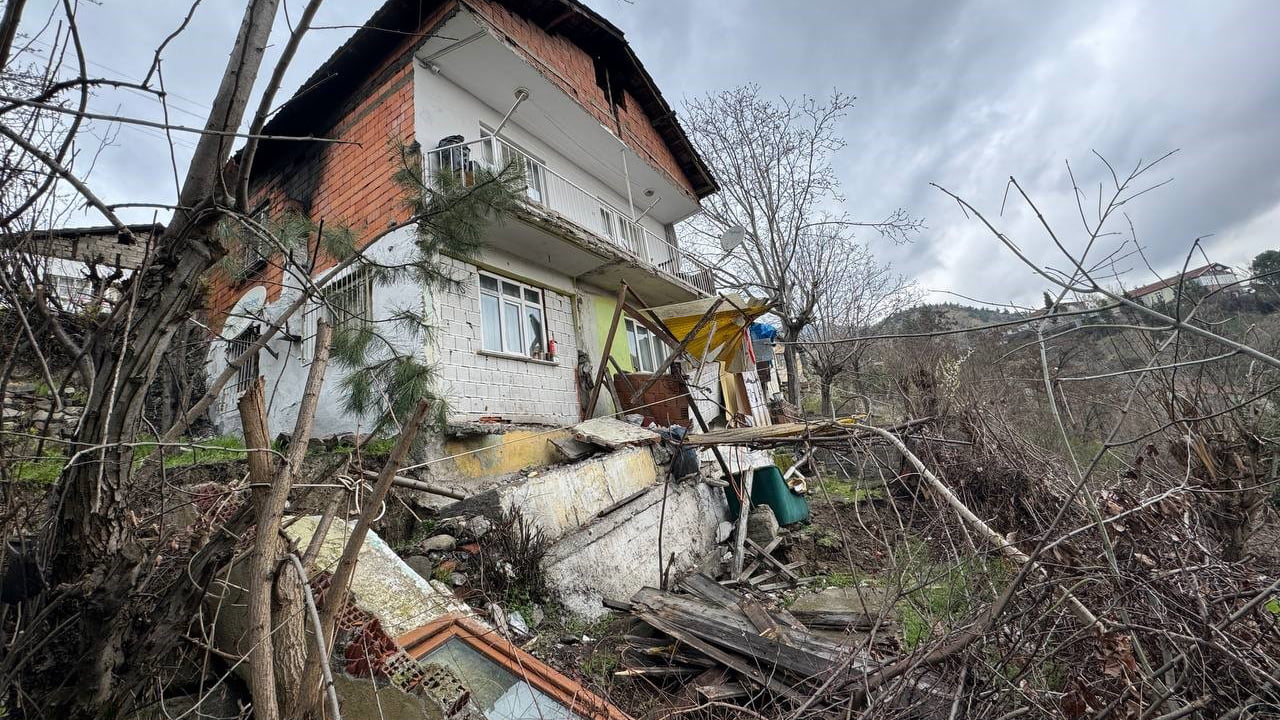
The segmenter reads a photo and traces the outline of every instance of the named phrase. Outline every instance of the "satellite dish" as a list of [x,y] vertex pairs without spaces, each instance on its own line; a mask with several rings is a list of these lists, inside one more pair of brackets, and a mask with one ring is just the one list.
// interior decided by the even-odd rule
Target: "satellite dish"
[[720,238],[720,246],[725,253],[729,252],[741,245],[745,238],[745,228],[741,226],[733,226],[726,229],[722,234]]

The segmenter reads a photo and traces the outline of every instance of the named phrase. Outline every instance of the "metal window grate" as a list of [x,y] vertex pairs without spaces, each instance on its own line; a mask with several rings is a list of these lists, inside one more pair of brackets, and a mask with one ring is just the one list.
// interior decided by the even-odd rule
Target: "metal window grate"
[[372,317],[372,277],[366,269],[359,269],[335,281],[327,290],[325,294],[329,307],[329,320],[335,332],[356,330],[369,325]]
[[[236,381],[232,391],[237,397],[249,388],[259,375],[259,360],[258,353],[254,352],[246,358],[237,370]],[[250,349],[260,336],[259,326],[253,324],[229,341],[226,352],[227,362],[232,362]]]

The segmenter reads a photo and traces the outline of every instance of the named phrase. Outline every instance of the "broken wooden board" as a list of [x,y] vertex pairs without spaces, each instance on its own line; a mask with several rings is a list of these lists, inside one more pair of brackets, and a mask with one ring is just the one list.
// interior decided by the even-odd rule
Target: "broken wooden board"
[[572,431],[576,439],[609,449],[616,449],[629,446],[657,444],[662,438],[654,431],[614,418],[594,418],[573,426]]

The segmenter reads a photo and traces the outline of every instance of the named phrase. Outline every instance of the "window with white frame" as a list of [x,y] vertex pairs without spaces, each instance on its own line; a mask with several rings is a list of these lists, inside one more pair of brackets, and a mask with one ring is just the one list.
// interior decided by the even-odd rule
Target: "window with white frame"
[[645,243],[644,232],[639,223],[632,221],[619,211],[609,206],[601,198],[601,206],[599,210],[602,234],[615,244],[644,258],[642,251]]
[[[254,324],[248,327],[229,341],[227,346],[226,355],[228,363],[232,362],[247,352],[258,339],[260,335],[259,325]],[[237,370],[233,393],[238,396],[247,390],[259,376],[259,354],[255,352],[246,357]]]
[[644,326],[628,318],[625,323],[629,351],[633,368],[638,372],[655,372],[658,366],[665,358],[663,352],[664,344]]
[[491,128],[481,125],[480,137],[488,142],[480,142],[480,151],[483,162],[496,171],[515,161],[524,174],[526,198],[531,202],[545,205],[547,201],[545,164],[533,155],[503,138],[495,136]]
[[486,351],[518,355],[539,360],[546,359],[547,343],[544,296],[541,289],[498,276],[479,272],[479,289],[481,313],[481,347]]

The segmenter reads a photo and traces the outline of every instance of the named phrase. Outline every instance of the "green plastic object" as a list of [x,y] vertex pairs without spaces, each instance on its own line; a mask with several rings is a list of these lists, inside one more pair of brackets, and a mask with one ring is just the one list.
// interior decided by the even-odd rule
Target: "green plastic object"
[[[807,499],[802,495],[792,492],[783,479],[781,470],[776,465],[758,468],[753,472],[752,481],[751,504],[754,506],[763,504],[771,507],[780,525],[787,525],[808,520],[810,515]],[[725,487],[731,517],[737,517],[739,513],[739,502],[734,487]]]

